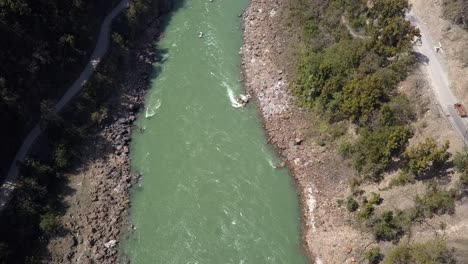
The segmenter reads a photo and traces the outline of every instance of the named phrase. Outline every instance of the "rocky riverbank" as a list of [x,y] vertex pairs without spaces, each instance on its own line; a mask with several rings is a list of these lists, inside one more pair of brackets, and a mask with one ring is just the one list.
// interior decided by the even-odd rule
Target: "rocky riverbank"
[[109,106],[108,114],[102,121],[95,134],[88,137],[85,144],[79,150],[82,158],[78,163],[75,171],[67,175],[68,182],[64,192],[65,213],[61,219],[63,228],[56,237],[50,240],[48,247],[50,258],[50,263],[116,263],[118,258],[118,246],[120,238],[125,235],[125,230],[131,231],[131,225],[127,222],[130,203],[130,190],[138,181],[140,176],[132,173],[130,167],[129,148],[132,132],[144,132],[133,125],[139,110],[142,106],[149,79],[153,69],[152,64],[157,60],[153,45],[159,34],[158,20],[151,22],[136,48],[130,51],[129,59],[126,66],[127,71],[120,88],[120,93],[109,99]]
[[275,146],[281,157],[288,165],[295,180],[302,207],[303,219],[302,233],[305,254],[309,256],[311,261],[318,263],[351,263],[356,261],[366,245],[366,238],[346,224],[350,216],[337,206],[337,197],[342,197],[347,191],[347,184],[352,172],[339,155],[331,148],[318,143],[313,117],[306,110],[299,107],[294,100],[290,86],[295,70],[294,59],[296,46],[300,41],[300,32],[294,32],[294,26],[288,25],[288,1],[252,0],[251,4],[244,14],[244,44],[242,48],[242,63],[245,86],[248,92],[254,95],[263,118],[268,141]]

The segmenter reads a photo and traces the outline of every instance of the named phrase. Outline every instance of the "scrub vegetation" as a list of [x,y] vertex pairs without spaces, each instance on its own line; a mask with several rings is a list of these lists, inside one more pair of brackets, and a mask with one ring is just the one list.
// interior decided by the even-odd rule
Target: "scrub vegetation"
[[443,0],[442,2],[444,7],[443,9],[445,17],[451,20],[456,24],[468,30],[468,13],[467,15],[468,7],[468,2],[467,2],[463,0]]
[[[61,229],[59,216],[63,208],[59,194],[64,180],[63,173],[72,167],[72,161],[77,158],[76,148],[107,114],[106,101],[115,91],[129,50],[134,44],[145,23],[157,14],[158,6],[164,1],[142,0],[132,1],[127,16],[121,16],[114,24],[110,50],[75,102],[60,115],[53,112],[54,103],[82,69],[94,47],[95,39],[102,20],[119,1],[73,1],[65,3],[59,3],[55,1],[0,1],[0,31],[3,37],[0,43],[0,58],[2,62],[0,77],[0,122],[7,124],[1,132],[4,139],[4,147],[2,152],[3,168],[7,168],[26,132],[39,120],[43,133],[40,141],[41,149],[38,155],[20,165],[20,179],[12,200],[2,214],[0,225],[0,263],[42,263],[41,256],[47,253],[44,247],[46,241]],[[7,174],[5,169],[1,175]]]
[[412,245],[400,245],[394,248],[389,254],[383,263],[386,264],[402,263],[431,264],[438,264],[443,263],[448,264],[452,264],[456,263],[456,262],[453,256],[453,251],[449,249],[444,241],[440,237],[423,243],[416,243]]
[[[325,4],[314,2],[310,4],[302,3],[302,5],[311,5],[310,10],[320,10],[320,12],[311,11],[307,15],[308,22],[304,30],[308,41],[299,62],[294,90],[302,104],[311,108],[318,112],[330,123],[348,120],[356,124],[359,128],[361,136],[357,142],[342,147],[342,152],[352,158],[354,166],[364,180],[378,181],[385,170],[392,164],[392,160],[399,157],[404,151],[412,134],[409,125],[415,116],[407,99],[396,92],[396,85],[404,79],[415,62],[415,57],[410,50],[413,39],[419,36],[419,30],[413,27],[403,18],[409,4],[405,1],[378,1],[371,9],[362,1],[335,1]],[[368,37],[362,38],[353,38],[341,22],[341,14],[346,14],[351,20],[351,24],[359,26],[359,30]]]
[[[345,133],[330,137],[340,154],[351,161],[357,176],[349,182],[354,197],[349,197],[344,204],[347,210],[355,215],[357,226],[373,234],[375,242],[390,241],[396,244],[408,233],[412,226],[436,215],[451,214],[455,212],[455,201],[463,195],[463,191],[468,185],[468,155],[466,151],[455,156],[454,164],[462,176],[456,188],[446,188],[437,182],[437,177],[451,166],[448,141],[442,143],[430,137],[417,144],[409,144],[417,128],[411,125],[416,119],[416,112],[405,95],[398,92],[397,87],[409,74],[416,64],[416,56],[412,50],[413,43],[421,34],[404,17],[410,7],[407,0],[383,0],[379,1],[349,0],[315,1],[295,0],[291,10],[291,19],[299,19],[303,27],[302,51],[298,54],[294,91],[300,104],[322,117],[324,123],[331,127],[344,124],[351,124],[358,137],[346,137]],[[370,263],[421,263],[454,263],[453,253],[442,239],[437,238],[424,243],[396,246],[385,258],[378,247],[370,249],[363,257]],[[389,182],[388,189],[422,181],[427,187],[425,191],[414,196],[413,207],[403,210],[390,210],[382,205],[383,199],[374,192],[368,199],[358,187],[362,184],[380,183],[392,169],[398,175]]]

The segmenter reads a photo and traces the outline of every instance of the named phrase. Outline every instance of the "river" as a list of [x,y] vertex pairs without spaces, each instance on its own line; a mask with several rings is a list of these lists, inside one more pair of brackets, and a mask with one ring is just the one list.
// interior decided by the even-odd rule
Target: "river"
[[172,14],[158,46],[164,59],[161,63],[155,66],[155,75],[146,99],[146,106],[136,124],[144,129],[143,133],[135,133],[131,148],[133,169],[143,174],[142,186],[136,187],[132,197],[131,220],[137,228],[121,246],[121,250],[134,263],[191,264],[250,263],[254,264],[271,263],[306,263],[300,244],[300,216],[297,197],[292,180],[286,169],[276,170],[273,165],[279,161],[266,141],[257,110],[254,104],[244,108],[232,108],[232,102],[243,90],[240,75],[241,19],[238,15],[248,6],[248,0],[186,0],[183,5]]

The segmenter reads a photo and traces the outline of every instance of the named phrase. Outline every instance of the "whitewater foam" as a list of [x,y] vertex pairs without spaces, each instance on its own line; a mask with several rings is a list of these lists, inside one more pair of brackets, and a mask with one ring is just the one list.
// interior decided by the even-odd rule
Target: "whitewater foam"
[[267,158],[268,164],[269,162],[270,167],[275,168],[276,168],[275,164],[274,163],[271,159]]
[[233,107],[238,108],[242,107],[242,104],[238,103],[234,95],[234,93],[233,91],[225,81],[224,81],[222,82],[223,86],[225,86],[227,90],[227,94],[231,104]]
[[148,118],[154,116],[159,108],[161,107],[161,103],[162,104],[160,99],[157,99],[154,105],[150,105],[146,107],[145,117]]

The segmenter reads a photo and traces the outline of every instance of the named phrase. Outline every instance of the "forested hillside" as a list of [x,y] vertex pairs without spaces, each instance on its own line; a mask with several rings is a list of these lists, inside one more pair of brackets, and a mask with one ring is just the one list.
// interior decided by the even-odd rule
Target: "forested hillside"
[[77,78],[87,62],[93,50],[102,20],[120,0],[99,0],[95,1],[83,0],[66,1],[20,0],[0,0],[0,121],[2,125],[1,135],[4,142],[1,154],[0,179],[4,177],[15,154],[29,129],[41,120],[41,127],[45,135],[40,141],[41,150],[21,166],[20,176],[14,196],[0,217],[0,263],[43,263],[48,256],[46,246],[51,234],[59,228],[59,216],[63,209],[62,198],[60,194],[65,172],[72,166],[80,166],[73,159],[73,155],[80,146],[81,139],[94,133],[95,123],[91,122],[113,94],[118,93],[115,85],[126,69],[126,62],[133,53],[129,52],[137,43],[148,22],[158,18],[163,9],[168,11],[174,1],[168,0],[132,0],[125,15],[121,15],[114,21],[110,49],[75,101],[71,102],[60,116],[51,111],[54,105],[73,81]]
[[101,20],[117,1],[113,0],[99,0],[95,1],[85,0],[64,1],[50,0],[0,0],[0,120],[2,127],[0,134],[4,142],[0,156],[2,177],[5,172],[24,135],[38,117],[40,113],[40,105],[42,101],[49,99],[53,100],[59,97],[80,71],[92,49],[99,26]]

